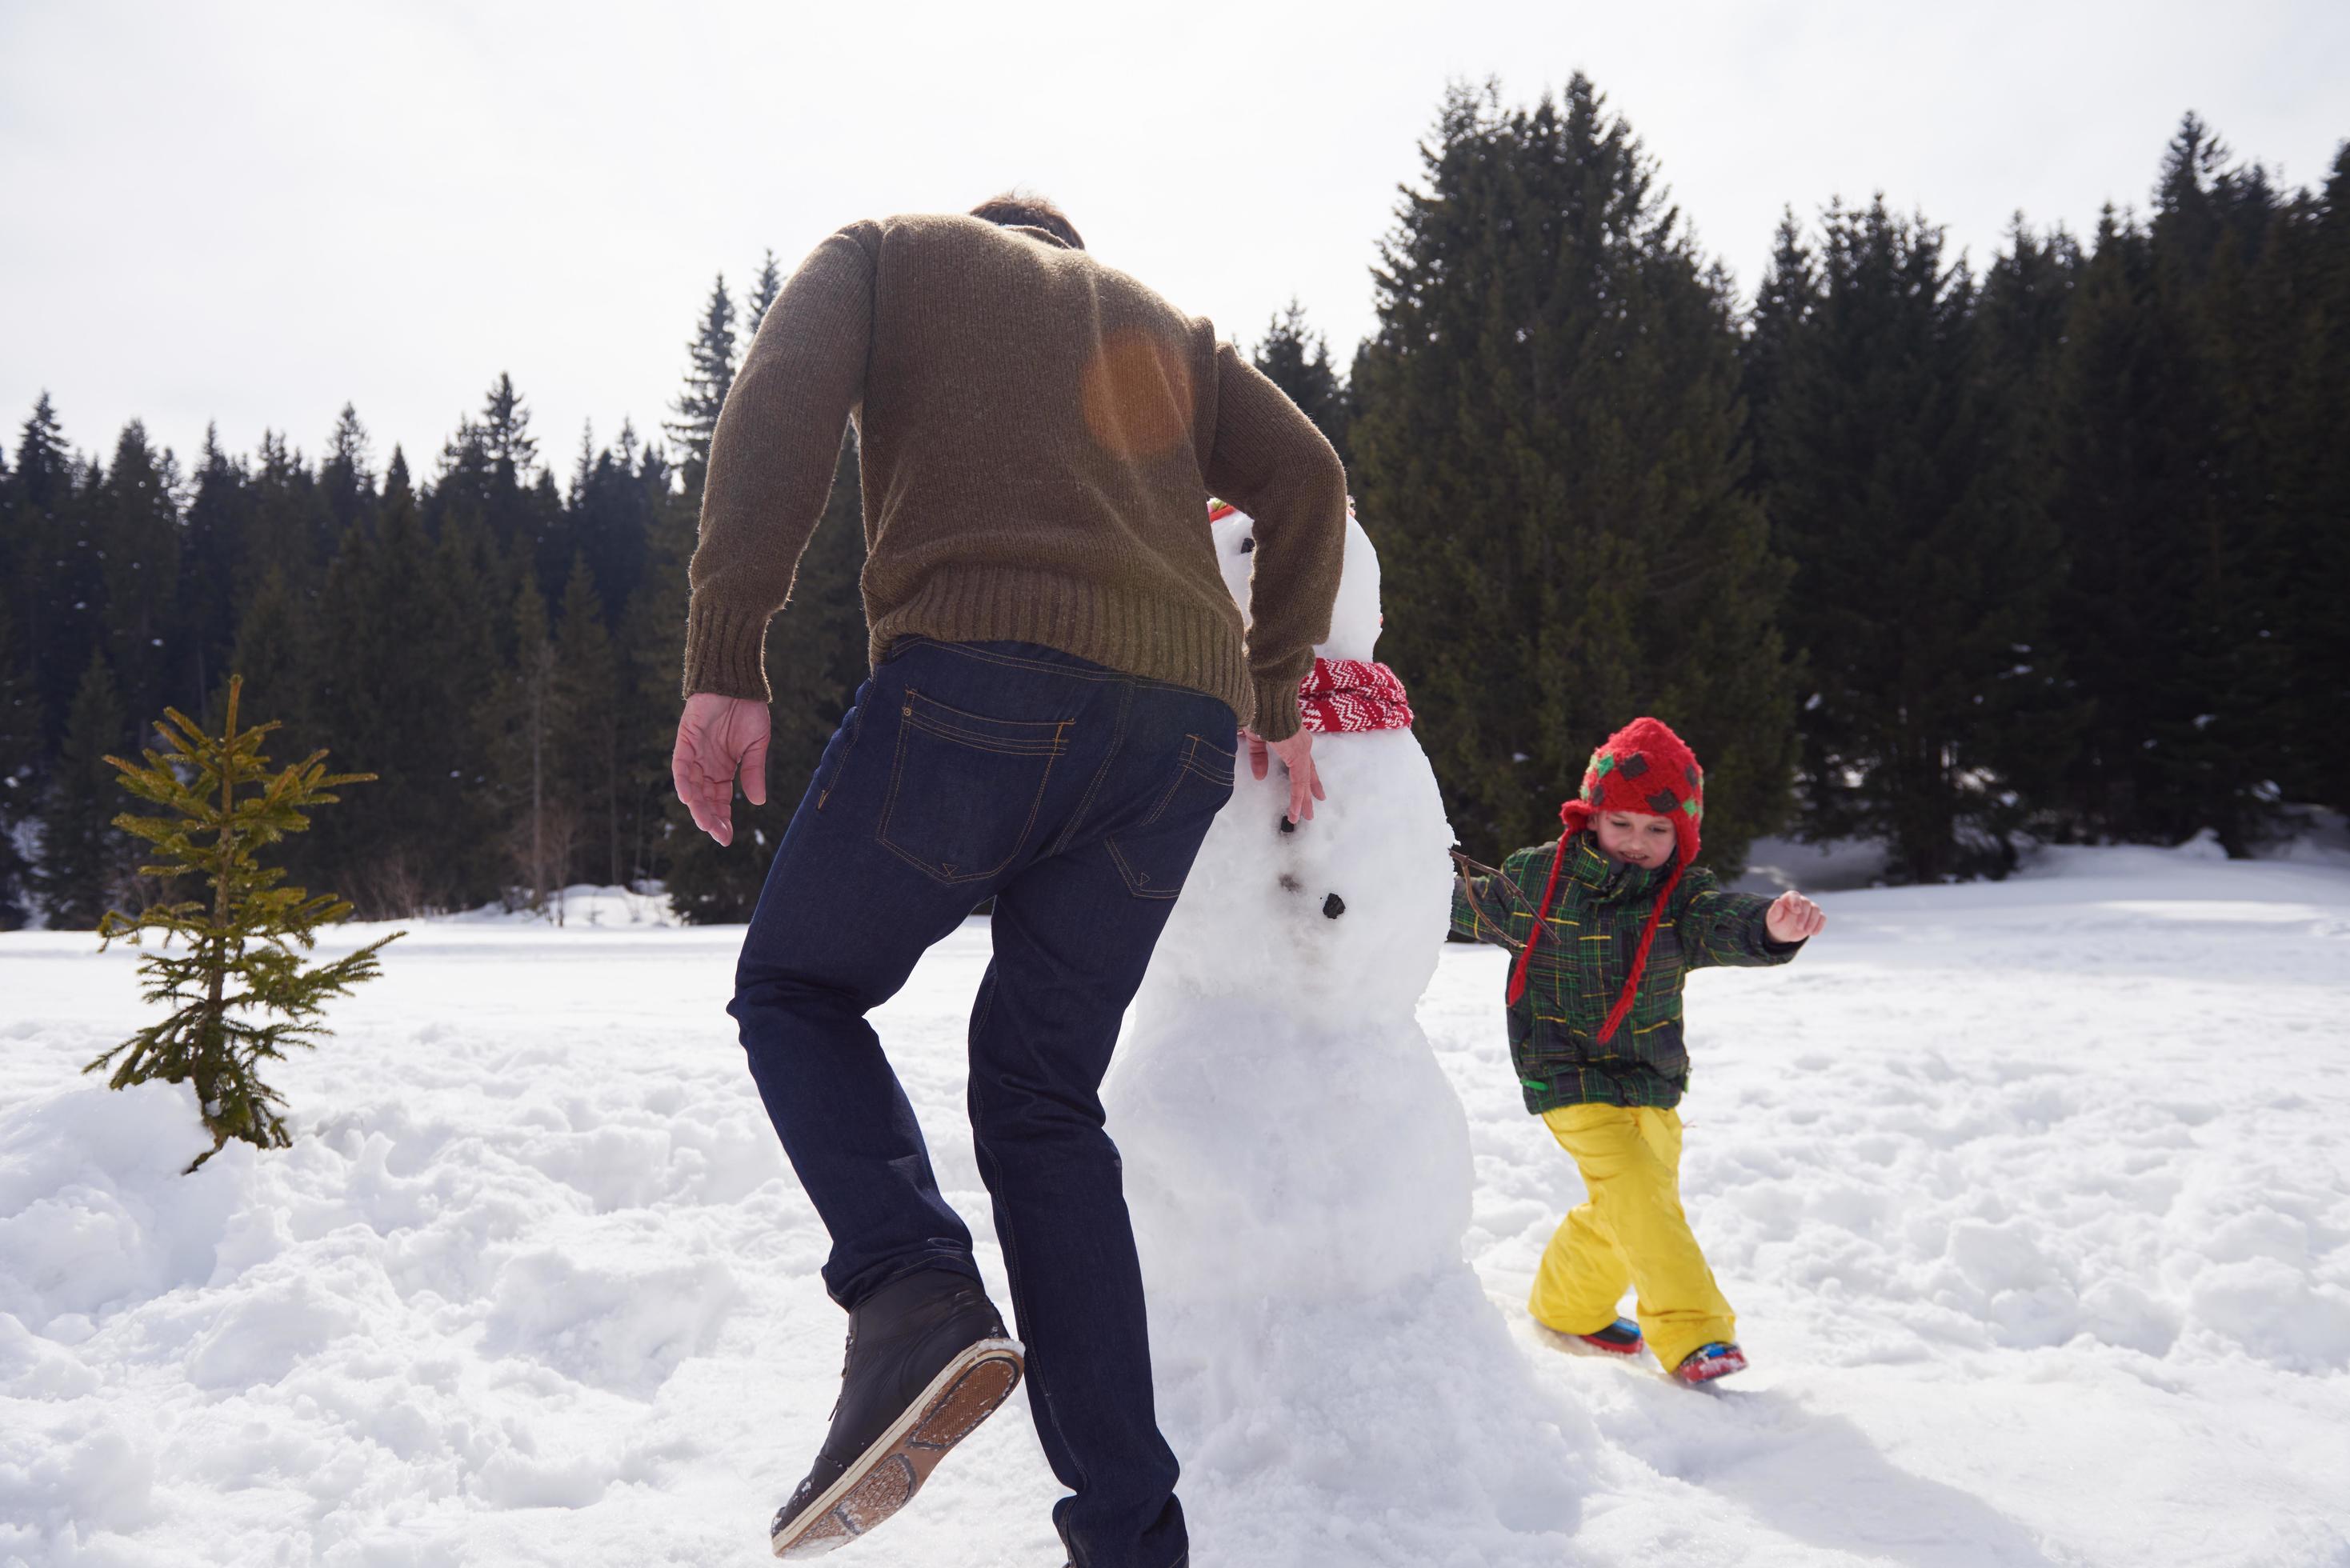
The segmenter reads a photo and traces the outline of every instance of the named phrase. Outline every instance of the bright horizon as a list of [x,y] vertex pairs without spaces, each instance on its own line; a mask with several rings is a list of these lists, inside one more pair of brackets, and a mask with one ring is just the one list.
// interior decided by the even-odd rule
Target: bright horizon
[[378,470],[399,443],[421,477],[501,371],[525,395],[543,462],[566,473],[586,420],[604,444],[623,421],[658,434],[714,273],[742,301],[765,248],[788,270],[826,232],[861,215],[960,208],[1015,184],[1060,201],[1096,252],[1247,346],[1294,295],[1342,367],[1374,325],[1371,268],[1448,81],[1499,78],[1504,103],[1527,103],[1583,70],[1631,124],[1700,244],[1752,291],[1783,206],[1810,221],[1832,198],[1921,212],[1980,269],[2014,215],[2085,234],[2105,204],[2144,210],[2165,143],[2189,109],[2287,187],[2320,184],[2350,124],[2350,7],[2293,0],[2241,7],[2210,36],[2208,10],[2185,5],[1982,5],[1963,19],[1859,5],[1693,5],[1663,25],[1584,5],[1472,5],[1443,15],[1438,38],[1411,6],[1348,7],[1333,31],[1298,9],[1205,5],[1144,13],[1036,6],[1017,28],[962,8],[910,6],[883,36],[845,15],[710,5],[639,13],[624,5],[151,8],[18,2],[0,12],[0,180],[12,193],[0,276],[0,434],[10,455],[33,400],[47,389],[72,445],[105,458],[130,418],[189,462],[213,420],[227,450],[250,453],[271,428],[315,457],[346,400],[368,425]]

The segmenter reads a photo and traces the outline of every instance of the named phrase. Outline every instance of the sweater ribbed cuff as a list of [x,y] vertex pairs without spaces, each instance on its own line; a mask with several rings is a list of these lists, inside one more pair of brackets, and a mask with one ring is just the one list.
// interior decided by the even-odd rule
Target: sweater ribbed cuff
[[1297,733],[1302,727],[1299,708],[1299,678],[1252,679],[1253,717],[1249,727],[1267,742],[1285,740]]
[[764,701],[771,700],[764,671],[764,641],[768,617],[723,607],[698,595],[690,602],[681,691],[687,697],[702,691]]

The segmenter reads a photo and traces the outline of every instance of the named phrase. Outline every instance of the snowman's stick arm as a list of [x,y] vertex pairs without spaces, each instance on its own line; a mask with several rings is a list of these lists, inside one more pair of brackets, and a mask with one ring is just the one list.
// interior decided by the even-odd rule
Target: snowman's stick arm
[[1506,924],[1492,916],[1478,897],[1477,887],[1480,879],[1495,879],[1522,904],[1526,902],[1523,891],[1502,870],[1478,863],[1455,848],[1451,853],[1464,897],[1481,927],[1492,930],[1497,942],[1515,954],[1524,945],[1509,938]]

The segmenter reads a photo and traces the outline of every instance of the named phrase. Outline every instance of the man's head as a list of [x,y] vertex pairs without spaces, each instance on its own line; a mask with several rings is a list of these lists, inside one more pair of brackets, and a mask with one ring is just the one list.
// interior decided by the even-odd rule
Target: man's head
[[988,200],[971,210],[970,215],[1003,226],[1026,226],[1045,230],[1077,250],[1086,249],[1084,241],[1066,214],[1052,202],[1043,197],[1009,192]]

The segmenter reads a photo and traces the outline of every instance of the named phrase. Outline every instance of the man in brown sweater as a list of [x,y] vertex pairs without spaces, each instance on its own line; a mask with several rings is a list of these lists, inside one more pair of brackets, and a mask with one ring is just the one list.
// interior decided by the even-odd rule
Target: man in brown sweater
[[[819,244],[767,313],[726,401],[711,450],[689,617],[675,783],[699,825],[728,843],[733,780],[762,802],[767,717],[762,641],[826,498],[845,421],[857,423],[868,556],[862,585],[875,670],[822,757],[779,848],[742,951],[731,1009],[769,1116],[834,1244],[824,1279],[851,1319],[842,1397],[815,1464],[771,1529],[777,1555],[814,1554],[863,1532],[903,1505],[943,1454],[1028,1376],[1036,1431],[1066,1487],[1055,1523],[1080,1568],[1171,1568],[1188,1557],[1173,1457],[1156,1427],[1139,1266],[1097,1091],[1124,1014],[1211,817],[1229,796],[1242,724],[1260,778],[1269,752],[1290,771],[1292,819],[1307,821],[1318,793],[1296,691],[1326,629],[1344,544],[1345,474],[1327,443],[1286,398],[1197,319],[1090,256],[1068,220],[1046,203],[1003,198],[966,216],[909,216],[850,224]],[[914,1116],[865,1014],[900,988],[921,954],[991,897],[993,955],[971,1019],[969,1102],[980,1172],[991,1193],[1021,1340],[1012,1339],[981,1286],[967,1228],[940,1194]],[[1220,577],[1205,515],[1213,493],[1257,519],[1250,633]]]

